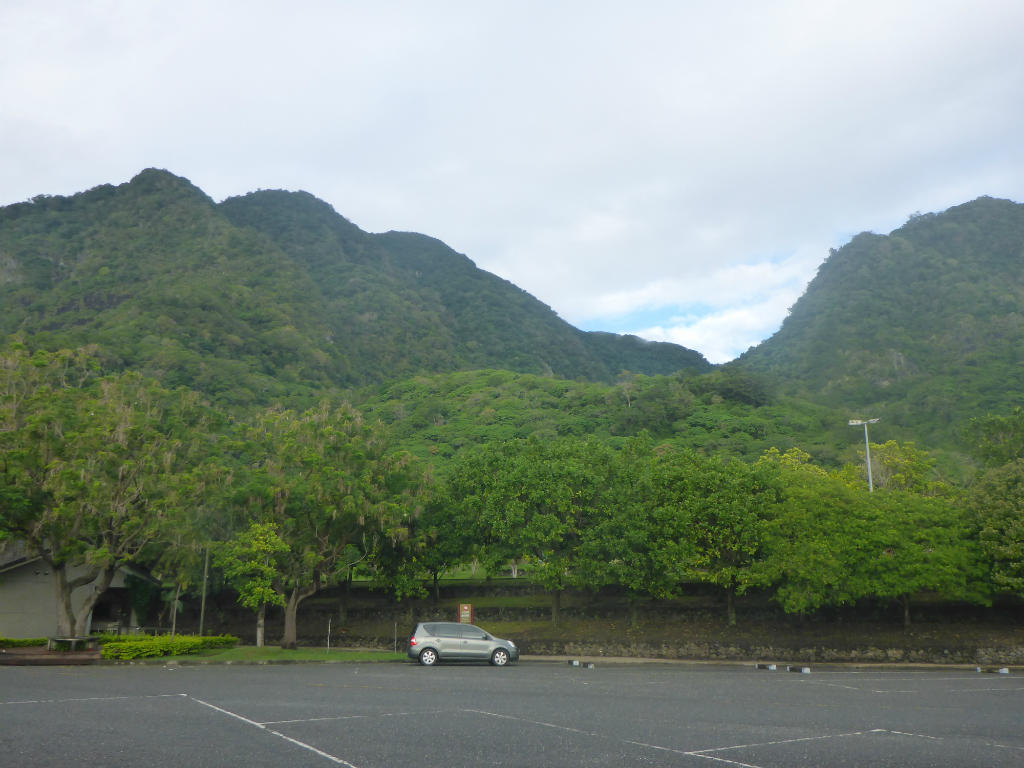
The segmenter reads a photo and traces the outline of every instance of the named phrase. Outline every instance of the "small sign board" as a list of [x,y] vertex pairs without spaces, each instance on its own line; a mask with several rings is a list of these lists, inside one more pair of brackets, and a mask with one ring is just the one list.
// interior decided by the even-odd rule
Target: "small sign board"
[[462,623],[472,624],[474,620],[473,609],[472,604],[466,603],[459,603],[459,622]]

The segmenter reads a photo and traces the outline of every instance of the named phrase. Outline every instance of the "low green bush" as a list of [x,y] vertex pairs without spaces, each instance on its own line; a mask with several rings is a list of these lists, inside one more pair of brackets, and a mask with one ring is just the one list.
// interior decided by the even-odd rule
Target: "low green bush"
[[39,646],[45,646],[47,643],[47,638],[23,638],[19,639],[13,638],[8,638],[0,636],[0,648],[30,647]]
[[209,636],[177,635],[173,637],[166,635],[162,636],[115,636],[113,640],[103,643],[101,654],[103,658],[124,660],[193,654],[203,650],[234,647],[238,642],[238,638],[230,635]]

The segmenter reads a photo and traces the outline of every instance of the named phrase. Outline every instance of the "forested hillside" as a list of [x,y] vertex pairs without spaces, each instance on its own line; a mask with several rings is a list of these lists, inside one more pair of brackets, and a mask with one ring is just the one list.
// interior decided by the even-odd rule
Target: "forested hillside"
[[[26,543],[59,576],[61,634],[86,632],[91,603],[72,611],[69,567],[88,567],[96,600],[121,564],[147,567],[163,581],[168,602],[198,589],[210,553],[215,576],[262,618],[268,606],[284,607],[284,645],[294,645],[301,601],[358,573],[397,598],[421,595],[444,574],[481,563],[490,574],[520,569],[551,595],[553,620],[564,588],[621,590],[632,601],[674,599],[700,583],[721,591],[733,623],[736,600],[754,590],[794,614],[870,601],[900,601],[907,625],[919,595],[981,603],[1024,594],[1024,537],[1020,526],[1024,469],[1024,376],[1024,206],[985,198],[937,215],[918,216],[887,237],[863,234],[829,257],[777,335],[733,364],[716,368],[685,348],[575,330],[538,301],[431,238],[407,233],[367,234],[309,194],[265,190],[217,204],[183,178],[150,169],[126,184],[0,208],[0,537]],[[846,426],[848,417],[881,417],[871,449],[874,489],[867,485],[862,435]]]
[[732,364],[770,377],[778,391],[805,398],[845,411],[852,417],[880,417],[884,424],[933,447],[951,447],[970,418],[1003,412],[1024,401],[1024,205],[991,198],[982,198],[937,214],[918,215],[887,236],[864,233],[830,255],[777,333]]
[[572,378],[611,381],[623,370],[652,374],[711,369],[698,353],[670,344],[653,344],[634,338],[580,332],[521,289],[482,270],[435,239],[408,233],[367,234],[309,194],[262,191],[216,204],[186,180],[163,171],[147,170],[120,187],[107,185],[70,197],[42,197],[0,210],[0,335],[16,334],[34,347],[54,349],[96,343],[110,368],[138,370],[171,386],[185,386],[205,392],[222,404],[237,406],[281,401],[304,405],[331,391],[428,372],[497,368]]
[[357,404],[368,415],[383,422],[400,445],[433,464],[443,475],[450,461],[463,450],[484,444],[534,437],[542,440],[594,437],[617,446],[644,431],[660,443],[755,461],[767,450],[800,447],[828,466],[837,466],[856,457],[857,446],[840,414],[828,408],[789,398],[766,400],[752,398],[752,381],[738,373],[717,371],[707,374],[678,373],[670,376],[623,375],[616,384],[575,381],[495,370],[485,370],[417,377],[361,392]]

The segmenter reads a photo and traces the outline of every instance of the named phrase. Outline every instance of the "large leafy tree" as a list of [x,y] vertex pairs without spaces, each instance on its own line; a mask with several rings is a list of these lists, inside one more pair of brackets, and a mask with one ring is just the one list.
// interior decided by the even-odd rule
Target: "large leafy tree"
[[929,590],[960,599],[985,601],[977,544],[958,501],[950,495],[933,495],[943,485],[921,481],[931,467],[927,455],[912,448],[908,455],[894,449],[892,456],[915,456],[918,460],[892,464],[904,468],[898,481],[872,494],[849,468],[830,473],[809,463],[809,456],[800,451],[768,452],[760,463],[776,465],[783,483],[783,500],[779,514],[769,526],[768,559],[778,601],[787,611],[805,613],[823,606],[851,603],[862,598],[898,601],[902,605],[905,623],[909,624],[912,595]]
[[978,533],[978,538],[990,565],[990,577],[994,587],[1024,597],[1024,457],[987,471],[971,490],[969,504]]
[[476,521],[474,531],[490,569],[494,570],[514,560],[521,560],[528,564],[533,578],[552,593],[552,621],[557,624],[562,590],[571,585],[584,585],[586,571],[578,568],[577,558],[581,538],[594,519],[607,491],[612,464],[611,450],[597,441],[568,439],[544,442],[533,439],[525,441],[512,441],[486,446],[460,461],[448,478],[448,493],[451,499],[458,499],[467,517]]
[[227,541],[219,543],[215,550],[215,561],[223,570],[228,581],[237,591],[240,604],[255,611],[257,620],[256,635],[256,647],[263,647],[265,643],[265,630],[266,610],[268,605],[284,605],[285,599],[277,586],[282,576],[282,558],[288,551],[288,545],[281,537],[275,524],[252,521],[246,529],[240,531]]
[[1017,406],[1007,415],[990,414],[972,421],[967,431],[974,452],[987,467],[979,476],[970,490],[968,504],[975,528],[990,569],[990,578],[995,589],[1008,591],[1024,597],[1024,408]]
[[776,515],[780,494],[776,476],[767,465],[749,465],[735,459],[688,454],[674,458],[676,504],[687,509],[689,518],[688,535],[691,552],[691,576],[701,581],[717,585],[725,591],[728,624],[736,624],[735,597],[753,587],[767,585],[770,573],[765,566],[765,546],[768,522]]
[[420,478],[409,454],[390,452],[387,439],[379,425],[368,424],[357,410],[346,404],[334,407],[326,403],[302,413],[273,408],[258,415],[246,429],[243,444],[251,485],[245,499],[252,517],[265,523],[272,523],[288,549],[279,556],[280,569],[275,584],[285,598],[285,623],[282,647],[295,647],[297,640],[297,611],[302,602],[325,585],[339,580],[355,564],[372,557],[383,540],[406,537],[409,517],[414,514]]
[[862,596],[898,600],[902,607],[905,627],[911,624],[911,596],[922,591],[933,591],[951,598],[984,601],[986,597],[981,581],[980,560],[976,539],[971,537],[969,523],[959,506],[947,498],[923,496],[905,491],[865,493],[857,513],[865,524],[861,526],[859,539],[856,543],[856,559],[851,564],[852,591]]
[[846,476],[830,473],[812,463],[807,452],[795,448],[783,453],[772,448],[758,462],[763,465],[770,465],[778,475],[781,497],[777,512],[766,527],[766,564],[774,589],[775,600],[789,613],[809,614],[824,606],[853,603],[861,595],[853,591],[850,576],[852,555],[860,545],[865,523],[856,513],[864,492],[860,481],[851,484]]
[[98,378],[88,350],[29,356],[26,350],[16,348],[4,353],[0,367],[3,428],[0,432],[4,456],[4,503],[0,525],[7,533],[21,539],[48,564],[54,575],[59,602],[57,629],[60,634],[84,634],[92,608],[111,583],[119,568],[140,558],[151,543],[159,538],[167,516],[166,489],[168,479],[181,469],[181,442],[202,411],[194,394],[168,391],[131,373]]
[[686,507],[675,503],[677,487],[672,473],[673,461],[662,451],[656,453],[649,435],[643,434],[626,442],[621,451],[609,457],[612,467],[603,501],[594,511],[592,522],[582,534],[577,567],[588,585],[616,584],[625,588],[630,598],[632,623],[636,624],[636,605],[642,595],[664,600],[678,594],[689,572],[692,555],[689,536],[690,514]]
[[445,572],[470,561],[479,553],[473,533],[473,521],[466,516],[466,510],[440,489],[425,500],[420,514],[409,519],[408,536],[384,541],[385,548],[375,564],[376,581],[389,587],[398,598],[426,595],[423,579],[430,580],[435,603],[440,599],[440,578]]
[[243,529],[248,513],[244,503],[236,503],[239,495],[235,486],[235,477],[244,476],[244,468],[235,466],[228,453],[230,441],[227,432],[211,429],[212,423],[199,432],[192,432],[192,439],[183,443],[181,449],[185,456],[182,470],[169,477],[166,488],[167,521],[160,536],[144,555],[152,574],[163,583],[165,598],[171,605],[175,618],[182,595],[199,595],[201,599],[200,629],[204,626],[206,596],[209,586],[211,552],[217,545],[230,539],[233,533]]

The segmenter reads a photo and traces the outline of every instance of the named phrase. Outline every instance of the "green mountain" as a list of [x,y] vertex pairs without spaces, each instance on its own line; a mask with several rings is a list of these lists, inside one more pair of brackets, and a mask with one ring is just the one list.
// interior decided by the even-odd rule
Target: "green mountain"
[[845,411],[852,418],[880,417],[877,433],[900,439],[917,439],[923,447],[953,447],[965,422],[988,412],[1005,412],[1024,401],[1024,204],[984,197],[937,214],[917,215],[887,236],[863,233],[829,256],[776,334],[744,355],[731,365],[772,378],[777,391]]
[[644,342],[637,338],[581,332],[561,320],[551,309],[512,284],[482,270],[437,240],[411,233],[367,234],[310,194],[263,190],[217,204],[185,179],[150,168],[122,186],[105,185],[71,197],[41,197],[0,210],[0,337],[18,336],[37,348],[98,344],[111,368],[135,368],[166,383],[200,389],[224,404],[243,405],[283,399],[301,404],[329,390],[383,382],[423,373],[489,368],[610,382],[625,369],[651,375],[712,368],[699,353],[671,344]]
[[916,216],[888,236],[864,233],[830,255],[777,334],[727,366],[716,369],[690,349],[630,337],[578,331],[520,288],[487,272],[435,239],[412,233],[367,234],[307,192],[261,191],[216,203],[185,179],[152,168],[120,186],[105,185],[70,197],[41,197],[0,210],[0,339],[20,338],[36,349],[96,344],[110,369],[134,368],[170,384],[200,389],[222,405],[243,406],[282,401],[302,407],[332,391],[345,390],[422,447],[444,455],[469,442],[526,433],[628,435],[644,428],[659,438],[750,457],[772,445],[801,445],[832,464],[856,457],[846,418],[879,417],[872,439],[916,440],[926,450],[958,451],[960,430],[973,416],[1004,412],[1024,399],[1024,205],[986,197],[941,213]]

